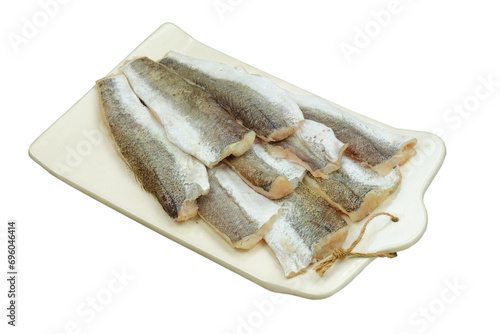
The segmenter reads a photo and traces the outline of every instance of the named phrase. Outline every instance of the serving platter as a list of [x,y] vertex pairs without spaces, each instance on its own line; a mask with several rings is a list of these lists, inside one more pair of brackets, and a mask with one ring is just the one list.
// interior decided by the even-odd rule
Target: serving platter
[[[100,117],[97,91],[95,86],[86,94],[31,145],[29,152],[31,158],[56,177],[101,202],[159,233],[270,290],[313,299],[325,298],[337,292],[345,286],[374,259],[348,258],[338,262],[321,278],[312,270],[291,279],[285,278],[283,271],[270,248],[263,241],[249,251],[236,250],[230,246],[206,224],[200,218],[177,224],[167,215],[154,197],[144,191],[118,155]],[[394,223],[386,217],[378,217],[369,225],[362,241],[356,248],[355,252],[392,252],[404,250],[417,242],[426,230],[427,214],[423,201],[424,193],[441,166],[445,156],[445,145],[439,137],[430,133],[396,129],[353,112],[367,122],[383,126],[391,132],[417,138],[417,155],[401,168],[403,179],[402,186],[377,208],[376,212],[388,212],[400,218],[400,222]],[[248,72],[268,77],[284,88],[295,93],[306,94],[310,93],[218,51],[197,41],[173,24],[167,23],[160,27],[109,73],[115,73],[126,60],[144,55],[158,61],[170,50],[191,56],[221,62],[233,66],[243,66]],[[349,224],[349,232],[344,247],[348,247],[357,236],[362,226],[362,222]]]

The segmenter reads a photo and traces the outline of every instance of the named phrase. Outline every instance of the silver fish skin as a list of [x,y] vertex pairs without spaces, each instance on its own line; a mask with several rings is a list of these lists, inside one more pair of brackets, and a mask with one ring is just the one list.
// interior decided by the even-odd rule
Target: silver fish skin
[[417,139],[411,137],[395,134],[381,127],[365,122],[345,109],[317,96],[311,95],[300,95],[294,94],[293,97],[300,107],[306,119],[310,119],[323,124],[331,128],[339,140],[349,145],[346,152],[355,158],[365,163],[382,175],[387,175],[396,165],[402,165],[409,159],[417,153],[413,148],[417,143]]
[[200,162],[182,151],[169,141],[163,128],[150,112],[140,101],[131,88],[125,76],[119,75],[102,79],[97,82],[103,119],[111,134],[118,152],[125,161],[145,190],[154,195],[167,213],[176,221],[182,221],[187,220],[197,215],[196,199],[200,196],[208,193],[209,189],[208,177],[206,167]]
[[250,148],[255,138],[255,133],[243,127],[230,115],[204,90],[187,82],[170,69],[148,58],[144,57],[133,60],[120,68],[129,81],[134,91],[139,97],[155,114],[165,128],[168,138],[183,151],[197,158],[210,168],[231,154],[238,156],[242,154]]
[[224,164],[220,164],[209,170],[210,191],[207,195],[200,197],[198,201],[200,217],[206,222],[234,248],[245,249],[249,249],[255,246],[269,230],[281,212],[280,206],[274,203],[270,200],[257,193],[241,180],[239,176]]
[[289,93],[267,78],[246,73],[224,64],[202,59],[198,59],[171,51],[160,62],[175,71],[181,76],[202,87],[208,92],[246,127],[256,132],[259,137],[265,141],[274,141],[281,140],[289,136],[301,127],[304,118],[300,109],[294,101],[290,98]]
[[349,146],[338,140],[332,130],[323,124],[310,120],[306,120],[301,128],[289,137],[272,145],[277,149],[292,162],[299,164],[306,168],[314,177],[322,177],[339,169],[341,165],[341,159],[345,150]]
[[336,248],[341,247],[347,236],[348,226],[344,219],[338,215],[337,211],[302,183],[294,192],[286,197],[275,202],[281,205],[283,211],[264,238],[267,243],[274,252],[287,278],[293,277],[304,272],[310,264],[325,258]]
[[252,148],[239,157],[230,156],[223,161],[232,168],[242,179],[246,183],[257,192],[271,199],[280,199],[290,194],[297,187],[304,177],[306,173],[306,169],[300,165],[289,161],[285,156],[279,154],[274,154],[269,144],[257,139]]
[[328,175],[326,179],[314,178],[307,176],[304,179],[304,183],[334,207],[348,215],[353,222],[360,221],[368,215],[374,210],[392,193],[397,189],[401,182],[401,174],[397,165],[387,176],[382,176],[368,167],[352,158],[344,156],[342,160],[342,168],[334,173]]

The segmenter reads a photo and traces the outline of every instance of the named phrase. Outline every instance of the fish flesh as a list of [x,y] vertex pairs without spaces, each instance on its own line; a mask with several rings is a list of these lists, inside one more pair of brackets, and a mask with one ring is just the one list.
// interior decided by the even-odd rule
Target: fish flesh
[[208,171],[210,186],[210,190],[208,194],[198,199],[199,213],[200,217],[219,233],[229,244],[236,248],[245,249],[250,249],[258,243],[269,230],[281,212],[281,207],[272,201],[257,193],[244,183],[237,174],[224,164],[216,166]]
[[306,120],[301,128],[289,137],[279,142],[273,143],[274,147],[287,157],[292,162],[302,165],[316,177],[322,177],[340,168],[343,151],[349,146],[337,139],[332,129],[320,123],[310,120]]
[[102,79],[97,82],[101,106],[101,110],[105,123],[113,137],[115,146],[144,189],[155,196],[165,211],[175,220],[184,221],[196,216],[197,212],[196,198],[209,192],[209,185],[206,167],[200,162],[182,151],[169,141],[162,126],[153,116],[149,109],[144,106],[132,90],[125,76],[119,75]]
[[276,141],[281,140],[291,135],[302,125],[304,118],[300,109],[290,97],[288,92],[278,86],[271,80],[261,76],[249,74],[224,64],[202,59],[198,59],[171,51],[159,62],[175,71],[182,77],[203,88],[208,92],[246,127],[256,132],[257,136],[266,141]]
[[345,109],[317,96],[309,95],[293,95],[294,99],[299,105],[303,113],[305,118],[319,122],[331,128],[339,140],[349,145],[346,152],[355,158],[365,163],[382,175],[387,175],[396,165],[402,165],[417,152],[412,148],[417,144],[417,139],[411,137],[395,134],[381,127],[365,122]]
[[342,160],[342,168],[336,172],[330,174],[324,179],[307,176],[304,179],[304,183],[326,200],[329,204],[348,215],[353,222],[360,221],[370,213],[392,193],[397,189],[401,182],[401,174],[397,165],[387,176],[382,176],[368,167],[350,157],[344,156]]
[[249,150],[239,157],[230,156],[223,161],[230,166],[249,186],[257,192],[271,199],[279,199],[288,195],[295,189],[306,174],[306,169],[300,165],[291,162],[278,152],[273,151],[271,145],[256,138],[256,143]]
[[133,60],[120,68],[129,81],[134,91],[144,103],[152,110],[163,125],[169,139],[183,151],[197,158],[210,168],[229,155],[239,156],[249,149],[255,140],[255,133],[241,126],[234,117],[230,115],[204,90],[187,82],[170,69],[148,58],[144,57]]
[[264,238],[267,243],[274,252],[284,271],[285,276],[289,278],[302,273],[310,264],[323,259],[335,249],[341,246],[347,237],[347,224],[343,218],[339,216],[335,209],[304,185],[300,184],[292,194],[275,202],[281,205],[283,211]]
[[303,273],[310,264],[325,258],[336,248],[341,247],[347,236],[348,228],[346,221],[340,216],[334,208],[303,184],[299,184],[295,191],[286,197],[275,202],[281,205],[283,211],[264,238],[267,243],[274,252],[284,271],[285,276],[289,278]]

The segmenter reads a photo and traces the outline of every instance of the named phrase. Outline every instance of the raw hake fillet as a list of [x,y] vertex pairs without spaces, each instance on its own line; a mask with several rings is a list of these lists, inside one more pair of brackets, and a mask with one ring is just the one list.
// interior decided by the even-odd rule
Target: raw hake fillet
[[331,128],[339,140],[349,145],[346,152],[357,159],[364,162],[381,175],[387,175],[396,165],[402,165],[417,152],[412,148],[417,144],[417,139],[406,136],[394,134],[381,127],[367,123],[350,113],[345,109],[317,96],[292,95],[299,105],[306,119],[314,120],[323,124]]
[[270,199],[279,199],[290,194],[304,177],[306,172],[305,168],[288,160],[283,156],[279,156],[269,151],[270,145],[257,139],[253,147],[239,157],[230,156],[223,161],[230,166],[251,188]]
[[140,101],[131,88],[125,76],[121,75],[102,79],[97,82],[103,117],[114,140],[116,148],[145,190],[154,195],[158,200],[164,209],[174,220],[183,221],[196,216],[197,212],[196,199],[200,196],[208,193],[209,185],[206,167],[200,162],[182,151],[169,141],[163,128],[150,112]]
[[329,203],[336,208],[349,216],[353,222],[360,221],[370,213],[394,191],[399,185],[401,181],[401,174],[397,165],[387,176],[382,176],[354,159],[345,156],[342,160],[342,168],[336,172],[328,175],[326,179],[314,179],[306,175],[304,179],[304,183],[320,195]]
[[322,177],[340,168],[342,155],[347,145],[337,139],[332,129],[320,123],[310,120],[306,120],[301,128],[292,135],[284,140],[274,143],[275,148],[283,150],[282,153],[292,162],[303,165],[314,177]]
[[295,132],[301,125],[304,119],[300,109],[286,91],[267,78],[246,73],[224,64],[206,60],[194,58],[170,51],[161,63],[177,72],[180,76],[202,87],[208,92],[246,127],[256,132],[259,137],[266,141],[282,140]]
[[312,263],[321,260],[330,255],[333,250],[341,246],[346,238],[348,230],[346,221],[339,216],[336,210],[302,183],[288,196],[275,202],[281,205],[283,211],[266,235],[265,240],[275,254],[284,271],[285,276],[289,278],[300,274]]
[[226,157],[232,154],[237,156],[242,154],[251,147],[255,138],[255,133],[243,127],[230,115],[204,90],[187,82],[165,66],[144,57],[132,61],[123,66],[122,70],[128,79],[134,91],[145,104],[154,112],[165,128],[168,138],[183,151],[194,156],[210,168]]
[[227,166],[222,163],[209,171],[210,190],[208,194],[198,199],[199,211],[199,215],[211,226],[230,244],[236,248],[245,249],[249,249],[256,245],[269,230],[281,211],[280,206],[254,191],[240,179],[240,177]]

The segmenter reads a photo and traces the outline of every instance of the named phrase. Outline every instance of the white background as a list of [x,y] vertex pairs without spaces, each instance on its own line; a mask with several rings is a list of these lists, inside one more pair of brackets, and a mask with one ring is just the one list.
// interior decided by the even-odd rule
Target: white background
[[[7,38],[21,32],[24,17],[30,21],[42,8],[36,0],[4,1],[0,4],[1,40],[1,180],[0,195],[1,269],[6,272],[5,230],[8,218],[19,221],[19,317],[16,329],[6,325],[6,281],[0,283],[1,333],[289,333],[329,332],[346,333],[404,333],[497,332],[500,296],[497,245],[500,235],[498,212],[498,133],[500,97],[500,56],[498,7],[488,0],[460,1],[400,0],[399,11],[377,32],[371,12],[389,8],[389,0],[325,1],[221,0],[231,7],[220,16],[214,7],[215,0],[193,1],[66,1],[41,29],[16,49]],[[429,216],[428,228],[421,241],[395,258],[376,260],[342,291],[327,299],[317,301],[282,295],[278,296],[131,220],[54,178],[28,157],[28,146],[123,58],[164,22],[173,22],[199,41],[296,85],[363,114],[396,127],[433,132],[440,128],[449,152],[443,166],[424,197]],[[113,271],[125,270],[132,278],[93,319],[76,311],[113,282]],[[343,42],[353,44],[358,30],[367,27],[373,29],[369,44],[358,49],[349,62],[340,49]],[[497,84],[487,98],[473,100],[476,88],[488,77]],[[480,101],[461,114],[447,110],[465,102]],[[257,305],[267,305],[263,312]]]

